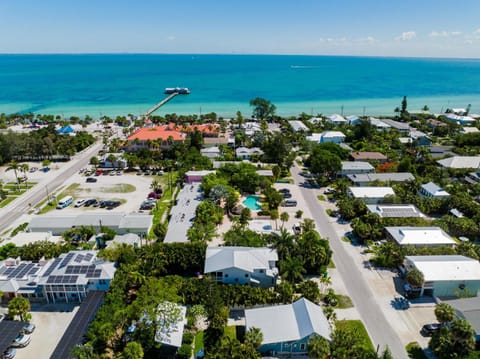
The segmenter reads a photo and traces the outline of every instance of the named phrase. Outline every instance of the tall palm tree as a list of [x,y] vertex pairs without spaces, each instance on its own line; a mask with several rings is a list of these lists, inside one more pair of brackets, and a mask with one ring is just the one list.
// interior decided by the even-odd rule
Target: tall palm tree
[[437,319],[440,323],[445,324],[450,322],[454,320],[455,318],[455,309],[450,305],[447,303],[443,302],[436,305],[435,308],[434,312]]
[[7,164],[6,172],[7,171],[13,170],[14,172],[17,184],[17,188],[19,189],[19,182],[18,175],[17,171],[21,168],[19,168],[19,164],[15,161],[12,161]]
[[279,262],[280,269],[280,273],[283,279],[293,283],[303,280],[303,275],[306,272],[303,266],[303,262],[302,262],[301,258],[288,256],[283,260]]
[[282,260],[291,254],[294,242],[294,237],[290,233],[283,229],[281,229],[279,234],[276,233],[271,235],[272,246],[276,249],[280,260]]
[[28,186],[28,181],[27,172],[30,169],[28,164],[26,163],[22,163],[20,164],[19,165],[19,170],[21,170],[23,172],[25,181],[26,189]]
[[282,223],[281,228],[283,229],[286,221],[287,223],[289,219],[289,214],[286,212],[282,212],[280,215],[280,219]]
[[450,331],[451,335],[452,344],[454,348],[454,352],[461,355],[465,355],[475,348],[474,330],[472,326],[469,322],[464,319],[457,319],[452,323]]

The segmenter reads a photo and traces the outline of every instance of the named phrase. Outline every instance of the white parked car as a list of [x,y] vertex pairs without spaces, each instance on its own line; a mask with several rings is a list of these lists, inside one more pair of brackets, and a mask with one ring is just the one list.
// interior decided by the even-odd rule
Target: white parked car
[[84,205],[86,200],[84,199],[80,199],[82,200],[77,200],[74,206],[75,207],[80,207]]
[[24,334],[20,333],[13,342],[12,345],[12,347],[25,347],[29,344],[31,339],[29,335]]

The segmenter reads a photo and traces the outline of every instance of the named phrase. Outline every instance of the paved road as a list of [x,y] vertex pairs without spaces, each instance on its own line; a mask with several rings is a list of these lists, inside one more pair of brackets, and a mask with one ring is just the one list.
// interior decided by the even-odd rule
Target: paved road
[[[408,356],[401,342],[400,338],[389,323],[376,300],[375,296],[361,272],[360,268],[364,263],[357,263],[345,249],[333,226],[329,222],[329,218],[321,206],[312,189],[300,186],[302,195],[314,218],[318,230],[322,237],[329,238],[331,247],[333,251],[333,258],[337,269],[345,285],[346,289],[361,317],[374,344],[380,346],[380,351],[388,345],[395,359],[408,359]],[[296,166],[291,168],[291,172],[296,184],[301,185],[306,179],[300,175],[300,168]]]
[[103,146],[100,140],[87,149],[76,155],[58,171],[49,172],[49,176],[24,194],[17,198],[2,209],[0,211],[0,232],[4,231],[7,228],[22,215],[28,212],[31,208],[30,203],[33,207],[47,196],[47,187],[48,189],[48,193],[53,194],[72,174],[76,173],[88,164],[91,157],[95,155]]

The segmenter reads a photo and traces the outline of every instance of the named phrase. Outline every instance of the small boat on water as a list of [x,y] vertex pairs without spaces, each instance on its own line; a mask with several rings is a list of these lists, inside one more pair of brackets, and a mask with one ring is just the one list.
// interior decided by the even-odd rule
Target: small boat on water
[[191,91],[187,88],[183,87],[177,87],[173,88],[165,88],[164,94],[171,94],[175,93],[182,94],[189,94],[190,92]]

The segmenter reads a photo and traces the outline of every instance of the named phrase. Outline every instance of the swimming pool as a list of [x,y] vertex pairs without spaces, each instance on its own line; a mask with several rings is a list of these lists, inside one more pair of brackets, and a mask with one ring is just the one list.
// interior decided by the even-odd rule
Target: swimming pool
[[258,200],[261,198],[258,196],[247,196],[245,200],[241,203],[244,205],[248,208],[253,211],[256,211],[261,210],[261,206],[258,204]]

